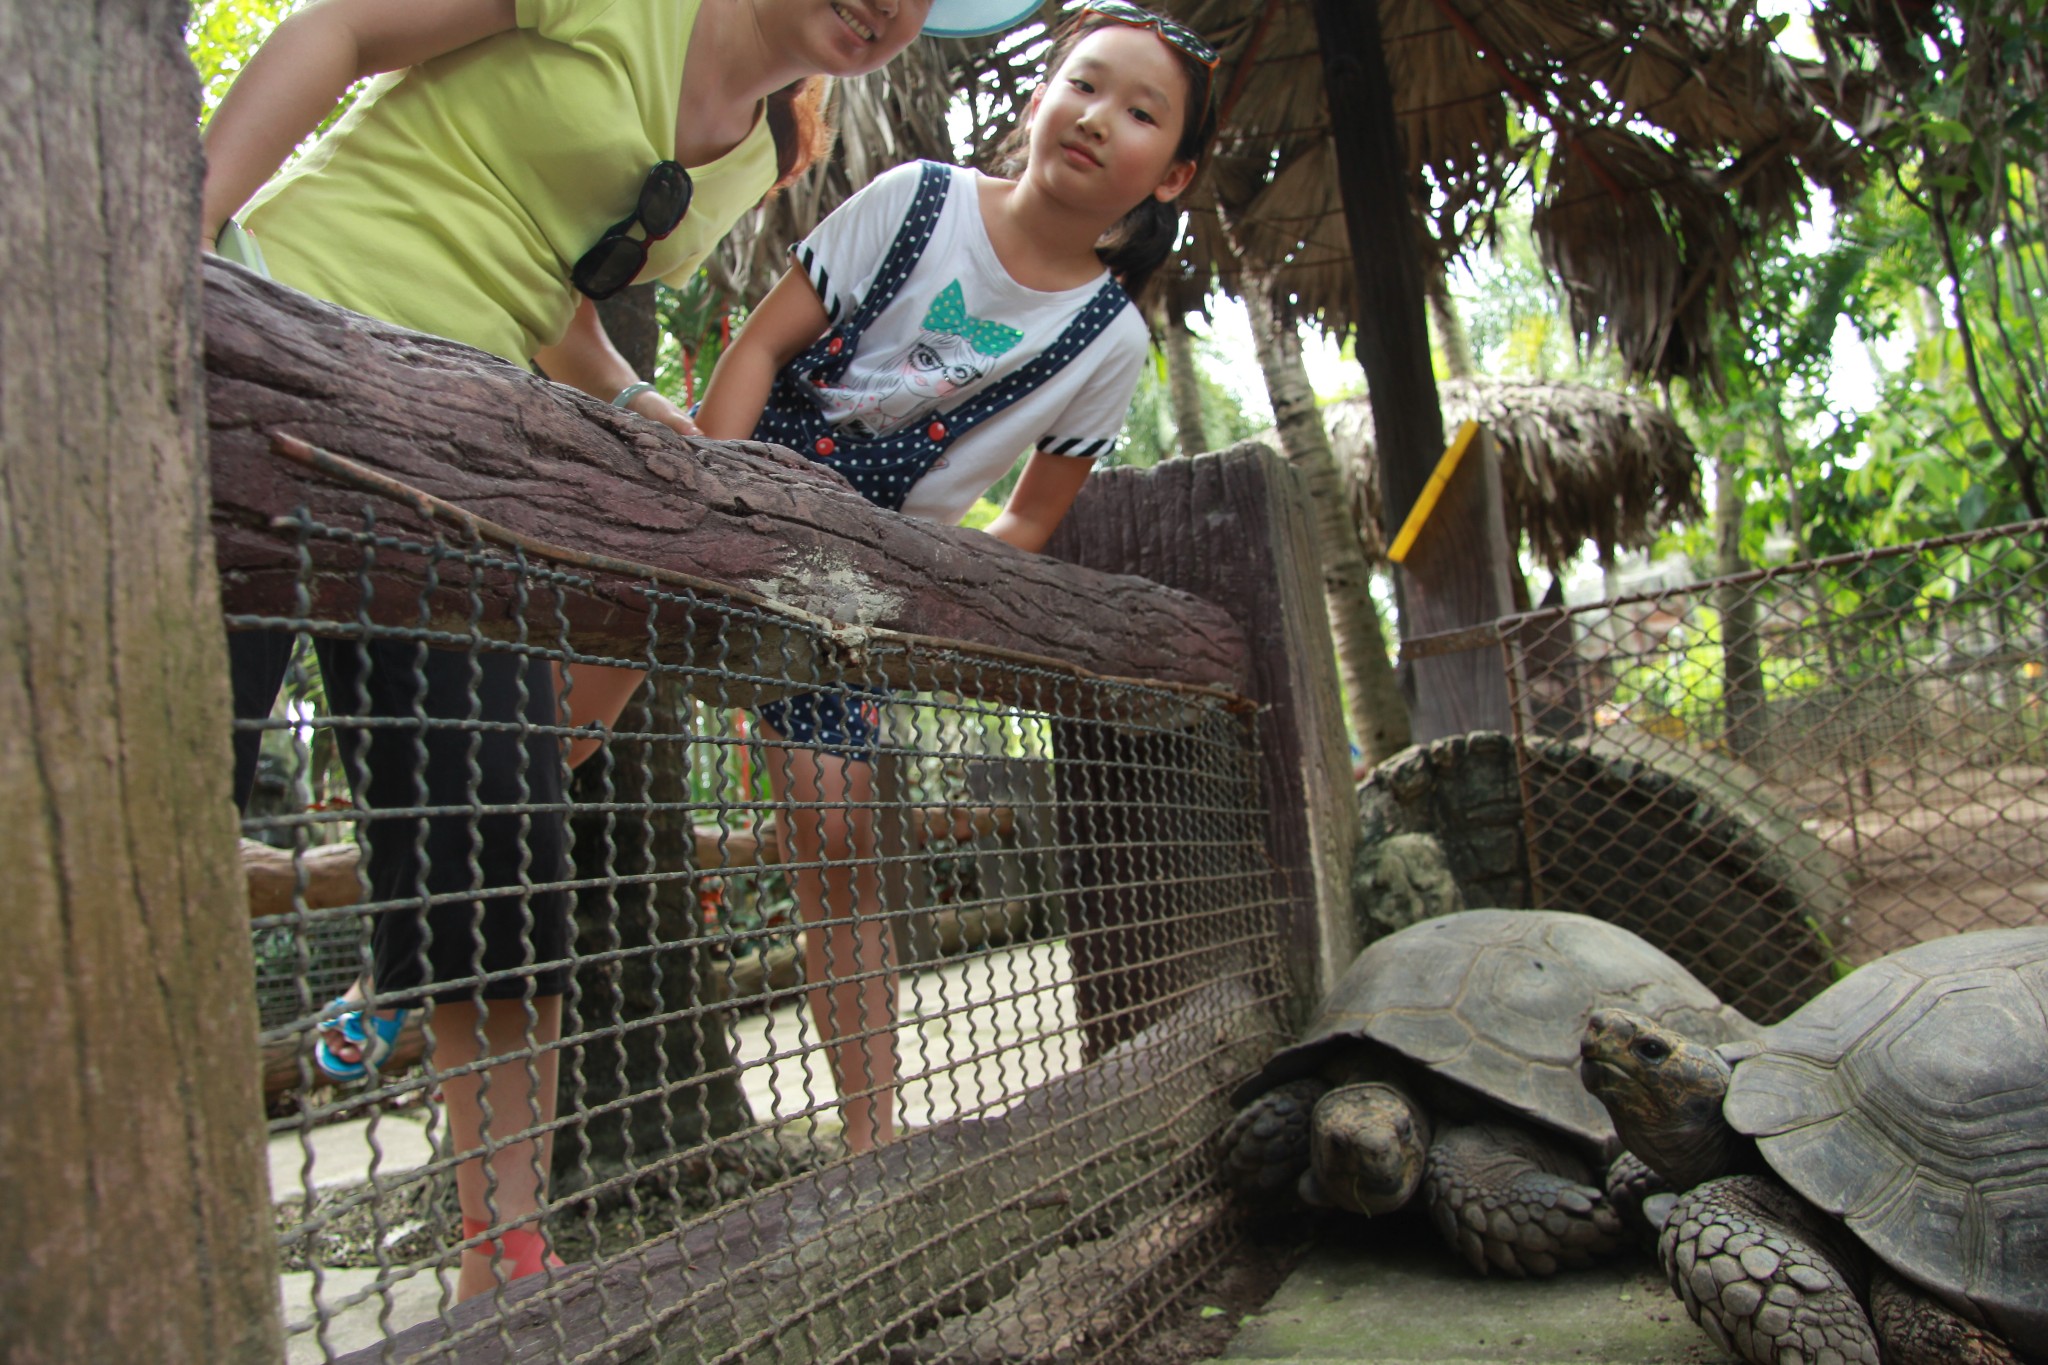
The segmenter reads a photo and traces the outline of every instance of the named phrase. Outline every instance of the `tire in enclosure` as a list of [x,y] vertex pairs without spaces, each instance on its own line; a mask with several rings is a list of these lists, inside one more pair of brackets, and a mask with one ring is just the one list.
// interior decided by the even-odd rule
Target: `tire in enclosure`
[[1361,833],[1351,884],[1361,946],[1396,927],[1383,911],[1378,876],[1383,853],[1398,836],[1424,834],[1437,839],[1464,904],[1550,908],[1593,915],[1632,930],[1679,960],[1722,999],[1760,1022],[1776,1022],[1831,983],[1834,969],[1826,935],[1844,922],[1848,904],[1838,863],[1789,815],[1756,798],[1754,786],[1722,771],[1726,761],[1663,745],[1654,764],[1643,759],[1642,735],[1631,735],[1628,756],[1606,743],[1539,739],[1521,746],[1505,734],[1476,732],[1410,748],[1379,765],[1356,789]]

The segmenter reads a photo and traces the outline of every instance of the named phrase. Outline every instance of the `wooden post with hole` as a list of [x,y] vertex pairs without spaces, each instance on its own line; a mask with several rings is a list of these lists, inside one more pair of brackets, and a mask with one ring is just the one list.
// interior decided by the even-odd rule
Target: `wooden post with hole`
[[179,36],[184,6],[147,0],[8,5],[2,22],[10,69],[0,139],[8,180],[0,222],[9,274],[0,302],[0,857],[10,882],[0,992],[8,1025],[0,1054],[0,1356],[16,1365],[146,1361],[156,1365],[266,1365],[282,1358],[274,1232],[268,1200],[250,944],[230,795],[229,694],[208,513],[199,344],[197,83]]
[[[1249,647],[1249,697],[1261,705],[1256,720],[1265,811],[1263,837],[1276,874],[1281,957],[1292,1010],[1300,1021],[1347,967],[1356,947],[1348,887],[1358,827],[1333,653],[1314,548],[1314,524],[1299,475],[1265,447],[1247,443],[1219,453],[1170,461],[1149,470],[1113,469],[1093,475],[1047,553],[1101,570],[1136,574],[1180,589],[1222,607],[1241,627]],[[1141,740],[1097,738],[1084,789],[1143,789]],[[1083,910],[1097,928],[1139,935],[1142,900],[1135,890],[1084,895]],[[1119,1037],[1150,1017],[1135,1006],[1148,992],[1112,975],[1093,986],[1097,1005],[1124,1022],[1109,1032]],[[1136,887],[1143,878],[1141,863],[1120,876],[1107,866],[1096,868],[1096,885]],[[1105,829],[1095,846],[1115,849],[1131,831]],[[1132,937],[1131,947],[1156,953],[1161,946]],[[1091,1014],[1089,988],[1082,988],[1082,1013]],[[1128,771],[1119,776],[1114,763],[1119,752]]]

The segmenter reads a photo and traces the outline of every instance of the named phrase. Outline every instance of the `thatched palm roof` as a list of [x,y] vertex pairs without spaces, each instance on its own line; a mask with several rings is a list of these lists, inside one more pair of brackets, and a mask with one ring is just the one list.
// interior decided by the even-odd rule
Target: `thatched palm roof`
[[[1580,385],[1452,379],[1439,384],[1447,440],[1465,420],[1478,420],[1499,443],[1502,501],[1511,545],[1526,533],[1531,555],[1555,570],[1590,541],[1605,555],[1622,548],[1646,548],[1660,529],[1698,513],[1698,452],[1682,427],[1662,407],[1636,396]],[[1334,455],[1344,477],[1364,549],[1372,563],[1384,564],[1379,476],[1369,401],[1359,396],[1325,403],[1322,413]]]
[[[1787,222],[1804,207],[1806,180],[1846,189],[1857,163],[1810,95],[1819,73],[1782,55],[1752,9],[1664,0],[1378,0],[1382,32],[1411,180],[1408,189],[1425,222],[1424,260],[1447,261],[1490,235],[1494,208],[1543,161],[1534,226],[1545,261],[1563,283],[1582,337],[1610,337],[1633,372],[1649,377],[1698,376],[1710,369],[1712,319],[1738,307],[1747,249],[1759,226]],[[1308,0],[1160,0],[1159,6],[1211,37],[1223,54],[1224,128],[1213,170],[1196,192],[1190,271],[1240,294],[1250,272],[1275,271],[1295,313],[1340,334],[1355,326],[1354,285],[1323,88],[1322,59]],[[993,146],[1023,109],[1044,50],[1042,30],[963,50],[955,74],[974,97],[977,152]]]

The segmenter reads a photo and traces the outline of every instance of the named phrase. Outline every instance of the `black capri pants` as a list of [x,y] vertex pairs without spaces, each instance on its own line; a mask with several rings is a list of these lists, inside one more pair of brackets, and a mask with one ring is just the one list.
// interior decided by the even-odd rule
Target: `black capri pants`
[[[375,913],[372,938],[375,991],[394,1005],[559,995],[567,988],[571,898],[564,889],[521,889],[567,879],[570,867],[560,739],[551,733],[468,728],[463,721],[517,722],[524,678],[524,720],[537,727],[557,724],[552,672],[548,661],[492,652],[423,651],[411,642],[314,639],[332,715],[407,723],[336,727],[341,757],[360,803],[372,811],[361,833],[371,901],[398,904]],[[267,718],[290,662],[293,638],[289,632],[253,631],[228,635],[234,710],[237,719]],[[261,733],[235,732],[234,793],[238,808],[246,808],[254,782]],[[484,890],[499,893],[420,906],[401,902]],[[473,813],[474,807],[549,806],[546,811]],[[424,807],[457,809],[428,816],[380,813]]]

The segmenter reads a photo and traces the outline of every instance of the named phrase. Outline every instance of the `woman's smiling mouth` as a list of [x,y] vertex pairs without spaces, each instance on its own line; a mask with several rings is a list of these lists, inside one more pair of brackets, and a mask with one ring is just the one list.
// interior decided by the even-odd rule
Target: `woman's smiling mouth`
[[865,42],[874,42],[878,38],[876,32],[850,10],[835,1],[831,6],[836,15],[858,36]]

